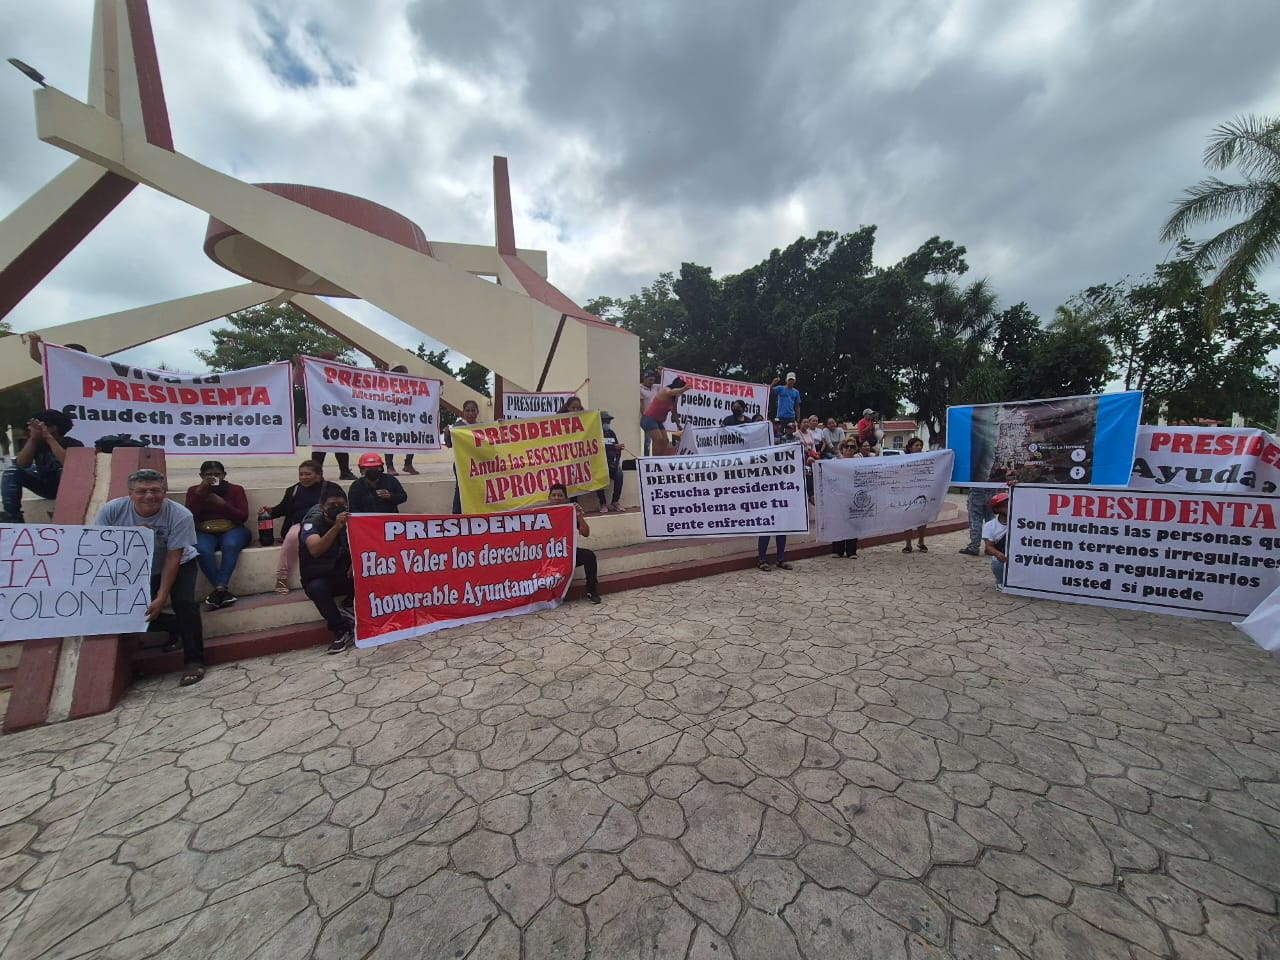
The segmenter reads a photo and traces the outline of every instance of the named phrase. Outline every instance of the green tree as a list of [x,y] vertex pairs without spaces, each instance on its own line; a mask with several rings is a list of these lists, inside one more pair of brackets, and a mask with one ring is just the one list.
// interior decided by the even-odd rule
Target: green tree
[[1204,165],[1220,171],[1236,164],[1244,175],[1243,183],[1228,183],[1216,177],[1208,177],[1188,189],[1163,228],[1162,239],[1169,241],[1182,237],[1193,224],[1235,217],[1238,221],[1195,247],[1191,259],[1194,266],[1202,270],[1217,269],[1217,275],[1207,289],[1203,305],[1205,324],[1211,329],[1216,325],[1229,295],[1244,288],[1245,282],[1254,278],[1262,267],[1280,253],[1280,118],[1248,116],[1233,119],[1215,129],[1204,154]]
[[1236,411],[1257,422],[1269,422],[1274,413],[1275,384],[1268,371],[1268,357],[1280,344],[1280,309],[1246,277],[1221,310],[1215,328],[1207,329],[1203,322],[1207,302],[1213,295],[1211,287],[1198,283],[1200,269],[1191,257],[1159,265],[1151,278],[1090,287],[1068,305],[1093,313],[1112,351],[1115,375],[1121,378],[1126,389],[1141,389],[1144,394],[1144,418],[1153,423],[1164,407],[1174,421],[1204,418],[1226,421]]
[[[990,353],[992,339],[996,329],[997,297],[985,278],[962,287],[950,274],[928,283],[924,278],[940,269],[957,274],[968,268],[963,261],[963,246],[951,251],[936,245],[934,237],[934,251],[917,251],[902,264],[917,287],[911,298],[911,317],[901,330],[901,355],[904,372],[904,395],[916,408],[916,417],[925,423],[931,436],[945,442],[946,408],[955,401],[966,378]],[[929,272],[921,277],[921,269]]]
[[341,363],[353,363],[356,357],[346,342],[330,333],[290,304],[280,306],[261,305],[226,316],[231,328],[212,331],[213,350],[195,350],[195,356],[213,372],[234,370],[287,360],[300,355],[316,356],[332,352]]

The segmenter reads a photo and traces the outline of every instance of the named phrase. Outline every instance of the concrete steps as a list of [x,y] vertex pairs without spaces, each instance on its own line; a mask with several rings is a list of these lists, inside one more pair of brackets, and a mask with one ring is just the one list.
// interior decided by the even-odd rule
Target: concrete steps
[[[215,664],[328,644],[331,638],[313,605],[297,585],[296,571],[290,595],[274,594],[274,575],[279,546],[270,548],[255,547],[243,553],[231,586],[241,600],[231,607],[205,611],[203,618],[207,662]],[[626,513],[590,517],[592,535],[583,543],[597,552],[602,595],[734,571],[754,569],[756,562],[756,537],[644,541],[639,510]],[[138,676],[175,672],[182,668],[181,653],[165,653],[139,643],[133,654],[133,667]],[[968,528],[960,497],[948,502],[938,520],[928,526],[928,537]],[[829,554],[831,546],[809,534],[788,537],[787,558],[800,560]],[[901,533],[862,539],[862,547],[901,542]],[[571,601],[581,598],[585,590],[580,570],[566,598]],[[153,635],[145,643],[160,644],[161,638]]]

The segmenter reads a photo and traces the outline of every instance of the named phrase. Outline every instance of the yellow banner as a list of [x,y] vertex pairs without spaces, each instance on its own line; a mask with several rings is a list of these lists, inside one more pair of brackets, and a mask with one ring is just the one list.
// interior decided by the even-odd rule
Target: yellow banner
[[570,496],[606,487],[609,481],[600,416],[597,410],[468,426],[459,423],[450,427],[463,514],[476,514],[527,507],[546,502],[551,485],[562,483]]

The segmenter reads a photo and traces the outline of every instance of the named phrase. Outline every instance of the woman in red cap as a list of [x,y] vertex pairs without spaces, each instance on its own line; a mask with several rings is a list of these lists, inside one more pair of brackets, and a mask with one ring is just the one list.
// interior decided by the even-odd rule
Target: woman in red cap
[[995,516],[984,524],[982,534],[984,553],[992,558],[991,569],[998,588],[1003,588],[1005,566],[1007,562],[1006,545],[1008,526],[1008,511],[1009,493],[1002,491],[991,497],[990,506]]

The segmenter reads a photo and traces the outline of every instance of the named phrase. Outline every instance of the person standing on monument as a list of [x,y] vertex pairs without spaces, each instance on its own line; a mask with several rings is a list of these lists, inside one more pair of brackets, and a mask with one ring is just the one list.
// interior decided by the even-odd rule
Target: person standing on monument
[[1002,491],[991,497],[990,506],[994,516],[984,524],[982,532],[984,553],[991,558],[991,570],[998,589],[1003,589],[1004,574],[1007,561],[1006,546],[1008,527],[1008,511],[1009,493]]
[[362,476],[352,483],[348,491],[349,511],[354,514],[377,513],[399,513],[399,505],[407,501],[407,494],[397,478],[385,474],[383,457],[371,452],[361,455],[358,465]]
[[676,376],[667,387],[660,389],[641,418],[641,427],[651,442],[652,456],[666,456],[675,452],[672,446],[664,424],[669,418],[679,429],[680,419],[678,408],[679,398],[690,388],[682,378]]

